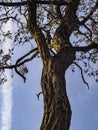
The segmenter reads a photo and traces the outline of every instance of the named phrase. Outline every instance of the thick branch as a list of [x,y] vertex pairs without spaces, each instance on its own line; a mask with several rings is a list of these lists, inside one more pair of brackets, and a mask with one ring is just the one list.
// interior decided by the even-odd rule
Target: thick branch
[[[34,1],[30,2],[24,1],[22,2],[0,2],[0,5],[3,6],[10,6],[8,7],[13,6],[23,6],[29,4],[30,5],[34,3]],[[60,6],[64,5],[68,5],[69,4],[65,1],[60,2],[56,1],[36,1],[36,4],[42,4],[55,5],[62,5]]]
[[[37,7],[35,3],[32,5],[28,5],[28,22],[29,30],[33,36],[37,44],[38,50],[42,59],[43,62],[47,62],[46,61],[49,57],[50,56],[49,51],[47,46],[45,37],[41,30],[37,25],[36,18],[36,13]],[[33,0],[28,0],[30,2]],[[34,2],[37,0],[32,1]]]
[[80,3],[80,0],[72,0],[72,2],[70,4],[70,10],[73,15],[76,15],[76,12]]
[[[45,63],[46,61],[50,56],[49,49],[48,49],[45,37],[41,30],[41,29],[36,26],[37,27],[31,26],[33,28],[31,29],[36,42],[38,47],[38,50],[42,59],[43,63],[45,59]],[[32,29],[34,29],[34,33],[33,30]]]
[[72,48],[76,51],[80,51],[87,52],[92,49],[98,49],[98,44],[97,43],[93,43],[89,45],[84,47],[74,47]]
[[[81,0],[72,0],[67,7],[65,16],[65,20],[68,19],[76,18],[77,20],[76,12],[78,8],[80,1]],[[66,18],[66,16],[67,16],[67,17]]]
[[[62,20],[60,24],[56,30],[54,35],[53,42],[57,43],[58,44],[62,47],[63,46],[64,47],[66,43],[69,44],[69,38],[71,34],[77,27],[79,22],[77,16],[76,17],[76,12],[80,2],[80,0],[72,0],[67,7],[66,6],[64,20]],[[59,12],[60,12],[60,10],[56,10]]]

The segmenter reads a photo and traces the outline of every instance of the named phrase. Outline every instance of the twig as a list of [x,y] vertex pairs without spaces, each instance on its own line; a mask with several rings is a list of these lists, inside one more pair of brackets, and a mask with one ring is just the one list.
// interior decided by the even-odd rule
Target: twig
[[23,78],[25,84],[26,80],[26,77],[19,72],[17,68],[18,67],[15,67],[15,71],[19,76]]
[[44,92],[40,92],[37,94],[36,95],[39,101],[39,99],[40,95]]

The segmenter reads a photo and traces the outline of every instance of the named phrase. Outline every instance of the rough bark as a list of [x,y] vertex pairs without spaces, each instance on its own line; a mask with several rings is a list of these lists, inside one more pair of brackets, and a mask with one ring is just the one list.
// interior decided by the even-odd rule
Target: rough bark
[[62,56],[58,54],[57,56],[49,58],[51,59],[49,60],[48,60],[47,64],[44,65],[43,68],[41,82],[42,89],[44,100],[44,112],[42,124],[40,130],[69,130],[71,118],[71,109],[67,94],[66,90],[65,73],[67,69],[73,61],[75,57],[74,53],[71,48],[65,48],[66,54]]

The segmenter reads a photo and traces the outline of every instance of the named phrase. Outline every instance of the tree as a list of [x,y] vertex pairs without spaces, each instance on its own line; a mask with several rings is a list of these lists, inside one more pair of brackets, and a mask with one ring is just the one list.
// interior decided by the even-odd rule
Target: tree
[[[16,45],[19,45],[27,43],[31,41],[34,45],[30,51],[23,56],[16,60],[16,64],[9,62],[13,53],[14,55],[14,48],[10,49],[8,54],[4,54],[1,48],[0,53],[1,58],[0,61],[1,82],[2,84],[5,80],[4,76],[2,79],[2,76],[5,69],[14,69],[17,74],[23,78],[24,82],[26,81],[25,75],[28,71],[27,67],[24,63],[31,61],[37,56],[41,58],[43,66],[42,74],[41,79],[41,84],[42,92],[44,99],[44,112],[42,124],[39,130],[69,130],[71,118],[72,113],[66,90],[66,79],[65,74],[67,69],[70,68],[73,73],[75,70],[75,66],[79,68],[81,73],[82,79],[89,89],[89,85],[86,81],[84,77],[84,73],[95,78],[96,81],[98,81],[97,77],[98,73],[98,69],[94,69],[94,64],[97,64],[98,58],[98,40],[97,36],[98,32],[98,0],[90,0],[86,1],[82,0],[63,0],[51,1],[53,0],[47,1],[28,0],[26,1],[22,0],[19,2],[0,2],[0,23],[1,31],[0,29],[1,40],[0,42],[3,43],[7,37],[13,40],[13,43],[16,43]],[[17,25],[17,30],[10,32],[11,31],[5,32],[3,30],[3,25],[7,23],[11,18],[13,23]],[[32,41],[33,38],[35,41],[35,45]],[[40,94],[39,92],[38,98]]]

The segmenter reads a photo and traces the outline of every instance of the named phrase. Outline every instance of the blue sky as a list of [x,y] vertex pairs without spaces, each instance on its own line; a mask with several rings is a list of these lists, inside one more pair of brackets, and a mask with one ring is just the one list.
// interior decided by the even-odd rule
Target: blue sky
[[98,90],[97,85],[96,83],[90,86],[91,87],[89,91],[83,83],[80,76],[80,73],[76,72],[76,75],[75,73],[71,75],[68,72],[68,79],[69,79],[67,83],[68,93],[72,108],[72,113],[73,111],[72,118],[72,124],[70,130],[78,130],[76,129],[83,130],[94,130],[92,129],[97,130],[98,128],[98,105],[97,101],[98,97]]
[[[33,62],[32,63],[29,67],[29,68],[33,68],[33,72],[32,69],[29,70],[30,72],[28,75],[28,78],[26,83],[24,84],[21,78],[20,80],[16,75],[16,78],[14,80],[18,81],[17,85],[16,83],[13,84],[14,88],[13,95],[14,100],[13,111],[13,120],[15,121],[15,125],[13,121],[12,126],[12,130],[22,129],[25,130],[33,130],[31,129],[38,130],[39,128],[41,119],[42,119],[43,106],[42,101],[43,101],[42,99],[42,95],[40,99],[41,100],[38,100],[36,94],[40,92],[41,91],[40,86],[40,80],[41,64],[38,63],[39,59]],[[22,119],[20,118],[18,117],[22,117]],[[19,114],[14,114],[17,113]]]

